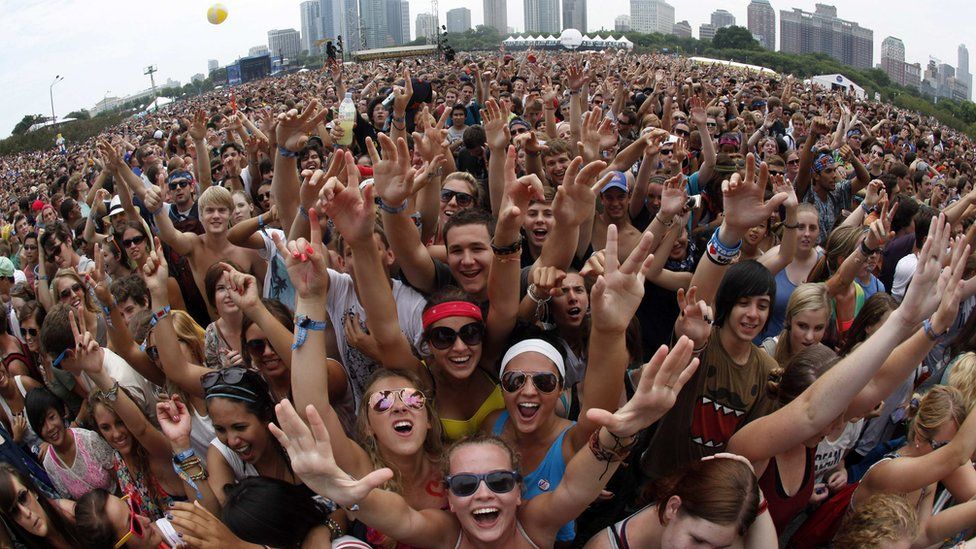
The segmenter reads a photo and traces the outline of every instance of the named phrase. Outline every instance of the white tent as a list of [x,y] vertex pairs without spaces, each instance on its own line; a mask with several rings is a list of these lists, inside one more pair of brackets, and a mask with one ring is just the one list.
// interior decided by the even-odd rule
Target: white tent
[[856,96],[860,99],[864,99],[866,95],[865,90],[849,79],[841,74],[825,74],[811,77],[807,82],[832,90],[843,90],[847,92],[853,91]]
[[619,40],[619,42],[621,46],[627,49],[633,49],[634,45],[626,36],[622,36]]

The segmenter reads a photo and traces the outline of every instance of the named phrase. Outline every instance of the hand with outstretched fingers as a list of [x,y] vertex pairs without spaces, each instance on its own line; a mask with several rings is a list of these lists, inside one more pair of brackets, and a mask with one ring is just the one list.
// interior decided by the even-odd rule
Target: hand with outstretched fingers
[[158,238],[154,236],[155,248],[149,255],[142,268],[143,277],[151,294],[165,295],[168,288],[168,266]]
[[391,207],[398,207],[408,199],[413,191],[413,183],[415,170],[411,165],[411,156],[405,140],[401,137],[394,143],[392,139],[384,134],[379,134],[379,140],[382,152],[382,157],[377,151],[372,139],[367,138],[366,143],[367,150],[372,161],[375,192],[385,204]]
[[193,141],[202,141],[206,138],[207,132],[207,121],[206,114],[202,109],[198,109],[194,113],[192,121],[185,118],[181,118],[183,125],[187,128],[187,132]]
[[870,224],[868,233],[865,240],[866,247],[873,249],[879,249],[884,246],[888,239],[893,237],[894,233],[890,227],[891,220],[888,214],[888,206],[885,202],[879,216],[875,221]]
[[278,145],[292,152],[300,152],[307,142],[310,134],[315,130],[317,125],[324,119],[328,112],[325,108],[317,112],[318,100],[312,100],[301,114],[297,109],[292,109],[287,112],[278,115],[278,123],[276,129],[276,140]]
[[776,175],[771,177],[774,195],[779,194],[785,194],[787,198],[783,203],[783,206],[787,209],[798,207],[799,201],[792,183],[781,174]]
[[224,271],[223,280],[227,287],[229,297],[242,312],[245,312],[261,305],[261,295],[256,278],[252,275],[238,271],[230,264],[221,262],[219,266]]
[[87,280],[92,288],[96,297],[100,303],[107,305],[111,304],[114,299],[109,288],[108,279],[104,270],[104,257],[101,243],[94,244],[94,269],[90,271]]
[[[919,254],[916,270],[902,303],[893,314],[898,313],[905,325],[913,328],[937,310],[942,298],[937,288],[941,286],[940,279],[945,278],[944,283],[947,287],[953,269],[943,269],[951,252],[949,248],[951,229],[945,218],[945,214],[940,214],[937,218],[932,220],[928,235]],[[963,257],[968,257],[968,254],[957,259],[953,253],[953,268],[964,262]]]
[[383,357],[379,346],[374,337],[367,331],[363,329],[359,316],[355,313],[349,313],[344,316],[343,323],[343,329],[346,340],[350,345],[369,357],[374,358],[377,362],[381,362]]
[[404,86],[394,86],[394,113],[405,113],[405,112],[414,92],[409,69],[405,68],[403,72]]
[[500,151],[506,149],[511,139],[508,123],[510,112],[504,104],[500,105],[493,99],[489,99],[482,110],[482,117],[487,140],[487,144],[492,151]]
[[[344,186],[340,183],[334,187],[332,197],[324,203],[323,209],[332,221],[335,228],[350,245],[372,242],[375,223],[375,210],[373,198],[373,186],[368,186],[361,192],[358,184],[351,184]],[[354,160],[350,152],[346,154],[347,169],[354,169]]]
[[585,279],[592,284],[595,284],[598,277],[604,274],[606,269],[605,264],[605,250],[600,250],[593,253],[587,260],[584,266],[580,271],[580,275]]
[[575,227],[581,225],[593,216],[595,208],[596,197],[602,187],[613,177],[613,173],[607,173],[600,179],[600,174],[608,165],[602,161],[595,161],[582,166],[584,158],[577,156],[571,161],[563,179],[563,184],[558,187],[552,204],[555,220],[562,227]]
[[693,340],[696,349],[700,348],[707,343],[711,333],[713,321],[712,311],[705,301],[696,299],[697,288],[692,286],[686,291],[680,287],[677,292],[677,298],[679,309],[679,316],[675,324],[675,335],[684,335]]
[[690,120],[695,127],[705,126],[707,120],[707,114],[701,98],[697,96],[691,98]]
[[273,423],[269,423],[269,429],[288,454],[292,469],[310,489],[346,508],[359,504],[375,489],[382,486],[393,477],[393,471],[387,468],[376,470],[357,480],[339,468],[334,458],[329,434],[321,417],[313,405],[308,405],[306,409],[307,426],[289,401],[285,399],[275,406],[276,413],[280,427]]
[[732,175],[731,180],[727,180],[722,183],[722,189],[725,212],[723,227],[731,230],[737,241],[750,229],[766,221],[789,197],[784,192],[772,196],[768,202],[763,202],[765,189],[769,179],[769,171],[765,161],[760,165],[757,176],[754,154],[749,153],[746,158],[745,169],[746,173],[745,177],[741,177],[738,172]]
[[882,180],[874,179],[868,183],[865,192],[864,205],[870,209],[875,207],[878,203],[881,197],[880,193],[884,189]]
[[936,292],[941,298],[938,308],[931,316],[931,320],[933,331],[938,334],[944,333],[951,327],[957,318],[965,289],[962,279],[971,247],[967,240],[964,236],[960,236],[952,243],[952,254],[949,267],[942,269]]
[[309,212],[309,240],[302,237],[285,243],[276,232],[271,236],[279,253],[285,263],[286,269],[299,298],[306,299],[317,297],[323,297],[328,283],[328,276],[326,254],[327,252],[322,242],[322,230],[318,220],[318,211],[312,208]]
[[685,207],[687,202],[687,194],[683,175],[679,173],[666,181],[662,190],[660,213],[663,219],[671,219],[680,214]]
[[653,236],[650,232],[643,233],[640,242],[622,264],[618,259],[618,233],[615,225],[610,225],[607,232],[605,254],[605,272],[597,279],[590,296],[593,326],[608,332],[625,332],[644,295],[644,282],[654,257],[650,252]]
[[643,366],[639,382],[633,397],[614,413],[596,408],[587,410],[587,415],[590,420],[606,429],[612,434],[618,437],[628,437],[633,436],[656,421],[672,408],[680,391],[695,372],[699,363],[699,358],[692,358],[693,344],[689,338],[681,336],[670,351],[666,346],[661,346],[648,363]]
[[516,177],[516,162],[517,156],[514,146],[508,146],[505,167],[505,174],[504,191],[501,209],[505,209],[506,206],[517,208],[516,216],[525,214],[531,201],[544,201],[544,192],[542,183],[537,176]]

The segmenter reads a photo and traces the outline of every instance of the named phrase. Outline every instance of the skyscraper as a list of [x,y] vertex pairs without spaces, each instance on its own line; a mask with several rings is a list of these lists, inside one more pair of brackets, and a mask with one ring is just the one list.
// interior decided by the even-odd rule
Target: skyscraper
[[211,72],[218,69],[219,67],[219,61],[214,59],[210,59],[207,64],[208,68],[208,72]]
[[775,11],[768,0],[752,0],[748,6],[747,11],[747,22],[748,30],[754,35],[759,37],[760,44],[766,49],[773,51],[776,49],[776,36]]
[[427,13],[419,13],[416,18],[416,38],[432,38],[437,36],[437,18],[435,15]]
[[319,14],[322,27],[321,34],[323,38],[335,40],[341,35],[343,41],[343,47],[346,52],[358,51],[361,47],[359,35],[359,13],[357,0],[320,0]]
[[322,36],[322,24],[320,18],[320,2],[317,0],[308,0],[300,4],[301,30],[301,50],[314,54],[321,49],[315,44]]
[[268,32],[268,48],[271,56],[283,59],[293,59],[298,56],[301,48],[300,32],[294,29],[273,29]]
[[711,15],[711,24],[717,29],[725,27],[734,26],[736,23],[734,15],[723,9],[715,10]]
[[859,23],[838,19],[836,7],[817,3],[815,12],[811,13],[795,8],[791,11],[780,10],[781,51],[789,53],[825,53],[841,62],[856,68],[871,68],[873,64],[873,31],[859,26]]
[[484,25],[488,27],[495,28],[500,34],[506,34],[508,29],[507,20],[507,0],[483,0],[484,18]]
[[587,4],[586,0],[562,0],[562,7],[563,13],[562,28],[565,29],[571,28],[576,29],[585,34],[587,31]]
[[673,28],[673,34],[679,37],[686,38],[692,38],[692,28],[690,24],[687,20],[683,20],[676,23]]
[[462,33],[471,29],[471,11],[467,8],[462,8],[449,9],[446,14],[447,24],[447,31],[451,33]]
[[527,32],[534,32],[538,33],[559,35],[561,32],[560,5],[559,0],[524,0],[524,12],[525,28]]
[[965,99],[970,100],[972,95],[972,75],[969,70],[969,55],[968,50],[964,44],[960,44],[958,47],[958,64],[956,77],[961,83],[965,85]]
[[[386,0],[387,22],[387,45],[393,45],[402,44],[410,41],[409,28],[409,2],[404,0]],[[407,21],[406,29],[404,31],[403,20]],[[407,10],[408,13],[404,14],[402,10]]]
[[615,32],[629,32],[631,29],[631,19],[630,15],[624,14],[620,14],[615,19]]
[[388,40],[388,35],[389,27],[387,19],[387,0],[360,0],[360,17],[362,20],[362,32],[365,38],[365,49],[371,49],[385,47],[389,45]]
[[706,41],[710,41],[714,38],[717,31],[717,28],[713,25],[709,23],[704,23],[699,26],[699,40]]
[[905,45],[899,38],[888,36],[883,41],[881,47],[881,55],[880,64],[881,68],[893,82],[903,86],[906,85]]
[[662,0],[630,0],[630,6],[631,26],[634,31],[648,33],[671,34],[675,23],[674,14],[674,7]]

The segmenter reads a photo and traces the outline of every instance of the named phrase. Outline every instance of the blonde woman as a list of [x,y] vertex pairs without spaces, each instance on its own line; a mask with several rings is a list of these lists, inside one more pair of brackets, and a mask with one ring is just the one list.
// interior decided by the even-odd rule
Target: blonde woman
[[973,406],[976,401],[976,353],[971,352],[967,352],[957,358],[952,369],[947,373],[947,377],[942,381],[946,384],[959,390],[963,397],[967,411],[972,411]]
[[51,281],[50,287],[55,303],[68,303],[77,316],[83,319],[85,327],[93,333],[99,345],[105,347],[108,340],[107,325],[103,317],[98,313],[99,308],[89,291],[85,281],[71,268],[59,269]]
[[824,283],[806,283],[797,287],[790,297],[787,308],[784,330],[777,336],[768,338],[762,342],[764,350],[782,366],[801,349],[819,344],[823,338],[831,312],[830,297]]

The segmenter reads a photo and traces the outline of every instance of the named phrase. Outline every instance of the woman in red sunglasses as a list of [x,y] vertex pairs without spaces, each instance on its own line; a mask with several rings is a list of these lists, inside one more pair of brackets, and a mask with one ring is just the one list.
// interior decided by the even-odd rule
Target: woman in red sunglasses
[[523,500],[517,452],[497,437],[475,436],[456,443],[447,453],[443,472],[450,510],[415,510],[398,494],[379,488],[393,476],[390,469],[376,470],[356,480],[336,464],[328,432],[314,407],[306,407],[307,426],[287,400],[275,408],[281,428],[270,428],[288,452],[295,471],[309,487],[347,509],[354,510],[361,521],[385,532],[403,542],[433,548],[485,546],[506,547],[552,547],[561,526],[578,516],[598,495],[635,442],[637,433],[663,415],[674,403],[678,393],[697,367],[698,361],[692,358],[692,342],[683,336],[669,353],[663,346],[644,368],[634,397],[614,413],[593,408],[588,414],[597,428],[590,437],[588,446],[574,456],[560,485],[553,490],[528,501]]
[[[75,507],[75,518],[78,531],[81,536],[81,547],[93,549],[170,549],[171,545],[166,542],[167,538],[161,530],[168,525],[167,519],[162,519],[163,524],[155,523],[139,513],[138,495],[127,495],[120,498],[100,489],[96,489],[79,498]],[[171,535],[176,535],[174,529]]]

